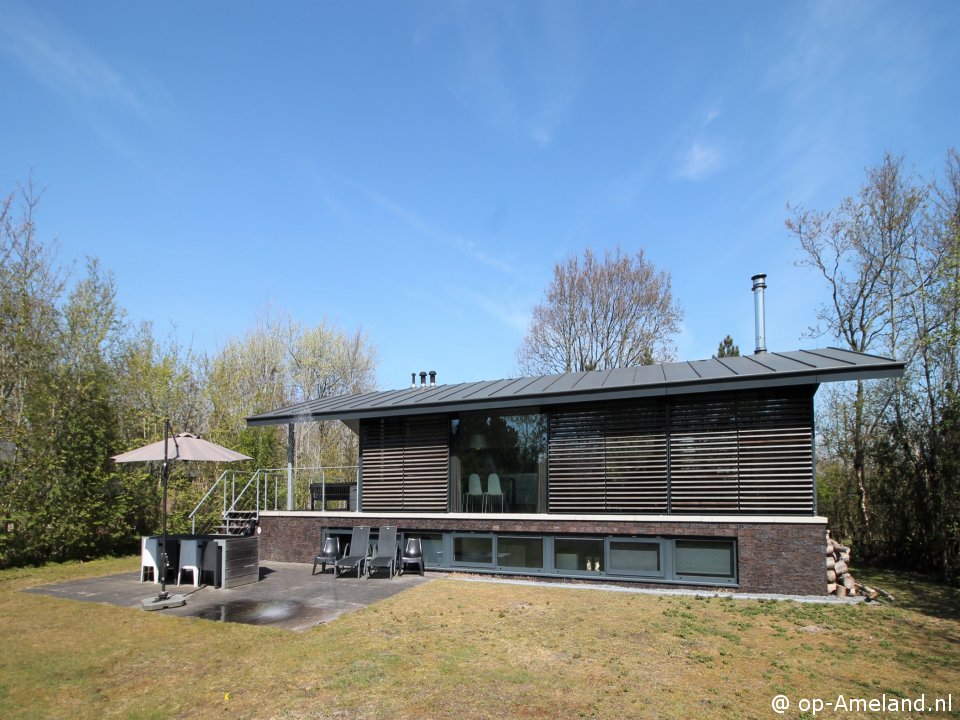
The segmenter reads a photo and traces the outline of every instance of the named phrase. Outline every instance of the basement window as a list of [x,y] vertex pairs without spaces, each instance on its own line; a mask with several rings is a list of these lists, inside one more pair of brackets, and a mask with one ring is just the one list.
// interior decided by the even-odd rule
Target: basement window
[[608,538],[608,562],[607,573],[614,575],[630,575],[660,577],[664,576],[661,542],[657,540],[640,540],[613,538]]
[[734,541],[720,540],[684,540],[676,539],[674,550],[674,574],[679,579],[687,580],[713,578],[729,581],[735,578],[736,558],[736,547]]

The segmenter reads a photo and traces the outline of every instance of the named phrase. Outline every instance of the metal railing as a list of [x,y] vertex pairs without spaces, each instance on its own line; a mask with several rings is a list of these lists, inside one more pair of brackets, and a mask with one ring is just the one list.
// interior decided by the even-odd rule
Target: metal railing
[[[206,516],[212,512],[210,505],[216,500],[220,501],[220,520],[226,522],[233,513],[253,513],[253,519],[258,519],[260,511],[286,509],[288,493],[288,468],[261,468],[248,475],[248,471],[225,470],[208,490],[188,517],[191,522],[192,533],[196,534],[198,519],[210,519]],[[330,484],[357,483],[360,468],[356,465],[293,468],[293,509],[310,509],[310,484],[320,483],[325,486]]]
[[[295,510],[310,509],[310,484],[324,484],[357,483],[359,468],[356,464],[339,466],[293,467],[293,502],[289,505]],[[263,479],[260,510],[281,510],[287,508],[288,482],[288,468],[269,468],[259,470]]]

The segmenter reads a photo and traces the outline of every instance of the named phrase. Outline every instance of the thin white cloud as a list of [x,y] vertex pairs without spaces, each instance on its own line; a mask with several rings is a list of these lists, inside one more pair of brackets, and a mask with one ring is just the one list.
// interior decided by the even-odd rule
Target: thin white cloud
[[525,333],[529,327],[530,317],[529,307],[521,309],[510,303],[492,296],[475,292],[461,288],[457,288],[455,295],[458,300],[465,301],[495,319],[502,324],[514,330]]
[[343,182],[363,194],[379,207],[388,212],[408,226],[425,237],[454,250],[469,259],[508,274],[515,274],[514,268],[500,258],[487,254],[473,241],[437,228],[425,220],[421,216],[388,197],[355,181],[344,179]]
[[138,78],[124,72],[90,47],[80,36],[51,17],[27,10],[18,4],[0,5],[0,50],[16,59],[33,79],[81,110],[93,121],[102,119],[105,106],[148,122],[157,118],[158,111],[168,108],[169,102],[162,91],[144,77]]
[[581,89],[583,76],[578,21],[561,4],[549,2],[538,6],[531,4],[496,6],[460,6],[454,29],[460,35],[460,53],[451,64],[451,91],[464,106],[484,123],[501,131],[524,138],[542,149],[552,145],[560,128],[574,105]]
[[701,181],[718,170],[722,163],[723,156],[719,148],[702,140],[696,140],[686,151],[681,161],[680,166],[677,171],[679,177],[693,181]]

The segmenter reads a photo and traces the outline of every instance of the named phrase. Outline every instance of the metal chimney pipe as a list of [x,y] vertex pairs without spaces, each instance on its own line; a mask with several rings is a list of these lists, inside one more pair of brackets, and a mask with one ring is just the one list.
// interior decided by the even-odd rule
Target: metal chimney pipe
[[430,387],[435,387],[436,385],[436,379],[437,373],[435,370],[431,370],[430,372],[429,370],[430,383]]
[[412,372],[411,375],[411,389],[415,389],[416,387],[416,372]]
[[757,274],[752,277],[753,285],[755,312],[755,329],[756,343],[755,354],[759,353],[766,352],[765,321],[764,291],[767,286],[765,282],[766,274]]
[[427,379],[427,375],[426,371],[421,371],[420,374],[420,386],[421,388],[425,388],[428,386],[426,385]]

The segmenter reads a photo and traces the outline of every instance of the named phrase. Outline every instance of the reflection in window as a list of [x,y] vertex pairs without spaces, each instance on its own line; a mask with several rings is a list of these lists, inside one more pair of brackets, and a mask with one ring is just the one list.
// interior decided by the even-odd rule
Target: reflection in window
[[546,461],[546,419],[540,413],[525,413],[510,415],[490,415],[483,413],[463,413],[461,417],[452,421],[452,463],[451,482],[455,506],[459,511],[482,512],[537,513],[542,507],[541,494],[545,483]]
[[543,539],[538,537],[532,538],[501,536],[498,539],[498,565],[505,567],[533,569],[541,570],[543,566]]
[[598,572],[602,569],[604,543],[602,539],[589,539],[557,538],[554,543],[554,565],[556,570],[563,571]]
[[735,547],[732,541],[704,541],[681,540],[677,539],[675,543],[675,552],[674,559],[676,576],[701,576],[710,577],[733,578],[735,573]]
[[610,558],[608,571],[612,573],[622,573],[644,575],[659,575],[661,570],[660,551],[660,544],[656,542],[642,542],[626,540],[611,540],[609,544]]
[[468,564],[493,564],[493,536],[454,536],[454,562]]
[[441,567],[445,565],[443,554],[443,535],[438,533],[432,534],[417,534],[421,539],[421,544],[425,567]]

